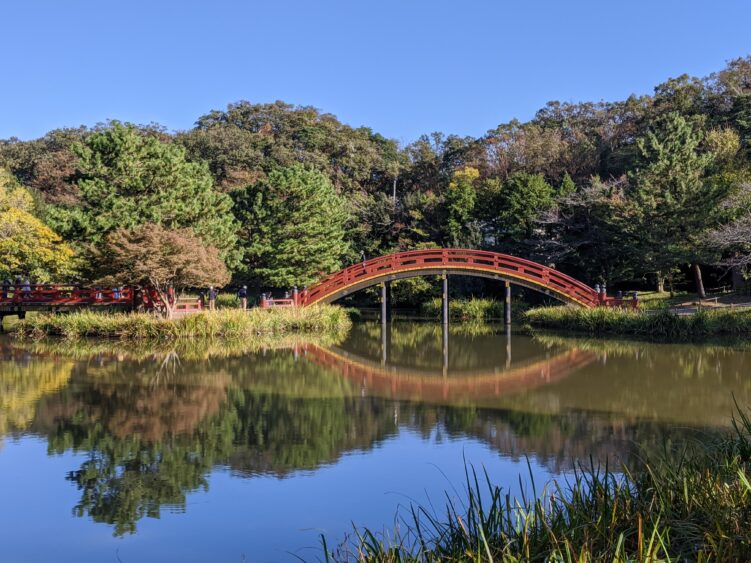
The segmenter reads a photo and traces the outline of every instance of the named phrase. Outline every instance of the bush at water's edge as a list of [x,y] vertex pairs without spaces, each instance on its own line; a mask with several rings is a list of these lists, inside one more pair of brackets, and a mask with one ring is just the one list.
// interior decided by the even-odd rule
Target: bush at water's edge
[[577,308],[568,306],[532,308],[524,313],[524,320],[534,328],[573,331],[594,334],[618,334],[675,339],[687,339],[717,335],[751,335],[751,310],[703,310],[691,315],[678,315],[668,310],[662,310],[655,312],[601,307],[590,309]]
[[42,338],[48,336],[59,336],[69,338],[94,337],[149,338],[245,337],[261,334],[287,334],[324,333],[335,334],[347,331],[351,325],[350,317],[343,308],[331,305],[300,308],[252,309],[246,312],[235,309],[201,313],[170,320],[143,313],[108,313],[92,311],[83,311],[66,314],[53,314],[35,315],[17,323],[12,331],[18,338]]

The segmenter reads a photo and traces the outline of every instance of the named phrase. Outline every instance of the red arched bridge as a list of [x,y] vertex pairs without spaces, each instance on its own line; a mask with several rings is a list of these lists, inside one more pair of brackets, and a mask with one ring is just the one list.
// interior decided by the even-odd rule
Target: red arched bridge
[[565,302],[588,308],[610,303],[606,297],[587,285],[550,267],[510,255],[487,251],[460,249],[431,249],[400,252],[364,261],[327,276],[304,290],[297,297],[297,305],[304,306],[320,303],[330,303],[357,291],[380,283],[417,276],[436,275],[463,275],[476,276],[510,282],[544,293]]
[[[620,298],[610,298],[585,284],[552,268],[524,259],[501,253],[463,249],[431,249],[400,252],[364,261],[327,276],[302,291],[284,299],[261,298],[260,307],[279,306],[304,306],[329,303],[370,286],[416,276],[443,275],[445,282],[447,275],[471,275],[504,281],[533,289],[568,303],[583,307],[636,305],[636,300],[625,302]],[[110,288],[84,288],[68,285],[33,285],[26,282],[20,285],[3,284],[0,296],[0,324],[4,315],[24,316],[27,311],[64,311],[82,307],[121,307],[127,309],[141,308],[150,309],[159,308],[160,296],[151,288],[140,289],[132,287]],[[178,313],[196,312],[202,310],[201,301],[177,299]],[[447,292],[444,284],[444,308],[447,300]]]

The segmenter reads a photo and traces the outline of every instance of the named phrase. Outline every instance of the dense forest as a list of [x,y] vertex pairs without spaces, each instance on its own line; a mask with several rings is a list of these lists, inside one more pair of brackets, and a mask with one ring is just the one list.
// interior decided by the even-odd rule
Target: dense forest
[[[703,294],[702,273],[716,285],[742,282],[751,259],[751,58],[731,60],[725,68],[702,79],[685,75],[659,84],[651,94],[614,102],[550,102],[528,122],[513,121],[498,125],[479,138],[430,133],[404,147],[366,127],[353,128],[312,107],[238,102],[200,117],[192,130],[173,133],[156,124],[141,126],[113,121],[95,126],[53,130],[38,140],[0,140],[0,276],[30,275],[37,281],[70,279],[95,280],[111,273],[111,247],[154,239],[154,229],[164,229],[216,251],[227,271],[212,265],[218,279],[248,284],[254,289],[305,286],[322,274],[354,261],[399,250],[433,247],[481,248],[514,254],[545,263],[592,284],[605,282],[610,287],[663,287],[686,282]],[[425,281],[403,283],[402,298],[426,291]]]

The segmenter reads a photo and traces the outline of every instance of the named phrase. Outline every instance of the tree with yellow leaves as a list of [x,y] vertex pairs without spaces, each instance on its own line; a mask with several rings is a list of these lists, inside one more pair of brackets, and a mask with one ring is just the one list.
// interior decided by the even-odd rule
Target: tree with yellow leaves
[[4,279],[16,275],[29,275],[37,282],[57,281],[72,274],[75,265],[74,252],[57,234],[34,215],[35,202],[31,193],[16,182],[12,175],[0,168],[0,276]]

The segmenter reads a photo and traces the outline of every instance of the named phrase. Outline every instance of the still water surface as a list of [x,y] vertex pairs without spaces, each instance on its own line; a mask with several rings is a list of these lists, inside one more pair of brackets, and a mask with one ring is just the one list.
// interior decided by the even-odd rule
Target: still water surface
[[641,450],[657,449],[666,441],[695,440],[728,427],[734,398],[741,404],[751,404],[751,353],[742,347],[588,341],[549,336],[508,335],[496,327],[451,326],[447,344],[435,324],[395,323],[384,336],[378,324],[358,323],[343,342],[309,342],[293,339],[257,344],[232,342],[168,345],[90,342],[19,343],[0,339],[0,560],[14,562],[52,560],[58,562],[257,561],[320,560],[320,533],[336,544],[352,531],[352,523],[388,531],[410,503],[433,503],[439,511],[447,494],[460,499],[464,480],[464,461],[487,470],[494,482],[517,494],[532,475],[538,485],[564,473],[579,459],[628,461]]

